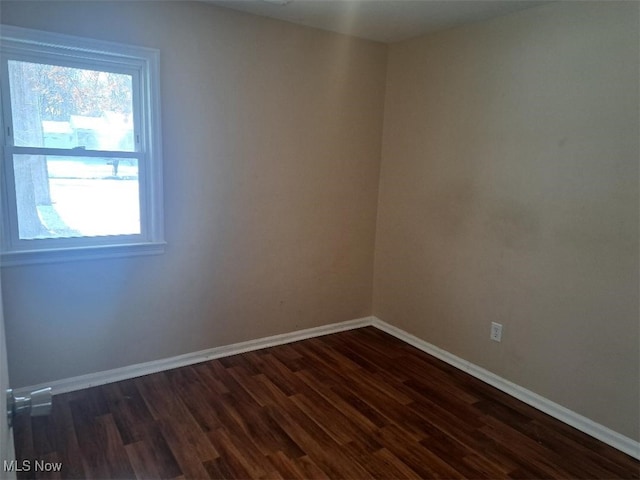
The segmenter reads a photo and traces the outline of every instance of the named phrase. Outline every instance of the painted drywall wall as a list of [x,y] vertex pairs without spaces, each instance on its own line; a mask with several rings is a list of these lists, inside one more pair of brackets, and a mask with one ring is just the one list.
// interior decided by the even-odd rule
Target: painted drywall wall
[[168,243],[165,255],[6,268],[2,269],[11,378],[14,388],[109,369],[251,339],[362,317],[371,314],[373,256],[386,60],[384,45],[192,2],[1,2],[1,23],[157,48],[161,51],[161,71],[166,238]]
[[[375,263],[374,315],[460,357],[470,361],[634,439],[639,439],[639,350],[638,273],[639,51],[637,2],[564,2],[392,45],[389,52]],[[488,340],[492,320],[505,325],[501,344]]]

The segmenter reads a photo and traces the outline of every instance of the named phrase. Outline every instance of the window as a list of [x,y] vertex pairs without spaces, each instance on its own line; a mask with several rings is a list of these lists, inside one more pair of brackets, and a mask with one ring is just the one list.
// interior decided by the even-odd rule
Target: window
[[158,253],[163,252],[162,190],[158,85],[158,52],[154,50],[5,26],[0,26],[0,87],[3,146],[2,163],[2,265],[110,256]]

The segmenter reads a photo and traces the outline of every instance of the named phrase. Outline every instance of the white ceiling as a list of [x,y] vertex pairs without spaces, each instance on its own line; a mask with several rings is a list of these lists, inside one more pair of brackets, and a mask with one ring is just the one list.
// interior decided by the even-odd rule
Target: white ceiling
[[390,43],[416,37],[426,33],[468,23],[479,21],[548,3],[540,0],[289,0],[253,0],[204,0],[210,3],[223,7],[313,27],[386,43]]

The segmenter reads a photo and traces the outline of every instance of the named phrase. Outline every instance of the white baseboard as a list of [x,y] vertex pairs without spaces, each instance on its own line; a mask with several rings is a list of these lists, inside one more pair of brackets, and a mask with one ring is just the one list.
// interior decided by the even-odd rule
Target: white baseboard
[[373,316],[373,326],[451,365],[510,395],[527,404],[639,460],[640,458],[640,443],[591,420],[552,401],[503,378],[491,372],[435,346],[403,330],[393,326]]
[[203,362],[209,360],[219,358],[298,341],[311,338],[372,325],[373,317],[365,317],[363,318],[296,331],[199,351],[163,359],[136,364],[119,368],[43,383],[36,385],[14,389],[15,395],[23,395],[41,388],[51,387],[53,395],[60,394],[128,379]]
[[16,395],[23,395],[40,388],[51,387],[54,395],[119,381],[228,356],[289,343],[310,338],[368,326],[373,326],[463,371],[545,413],[619,450],[635,458],[640,460],[640,442],[633,440],[520,386],[474,364],[437,347],[403,330],[393,326],[375,317],[366,317],[358,319],[291,332],[209,349],[168,358],[80,376],[14,389]]

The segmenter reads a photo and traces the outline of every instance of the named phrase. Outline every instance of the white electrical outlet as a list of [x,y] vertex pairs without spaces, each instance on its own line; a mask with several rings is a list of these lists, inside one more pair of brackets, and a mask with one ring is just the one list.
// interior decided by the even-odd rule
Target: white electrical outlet
[[492,321],[491,326],[490,339],[495,341],[497,342],[501,342],[502,334],[503,325],[498,323]]

